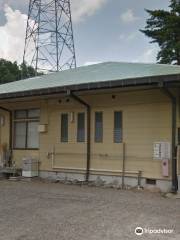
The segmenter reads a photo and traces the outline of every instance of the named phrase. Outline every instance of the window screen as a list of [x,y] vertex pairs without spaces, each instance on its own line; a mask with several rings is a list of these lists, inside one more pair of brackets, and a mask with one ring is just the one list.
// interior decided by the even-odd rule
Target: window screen
[[95,112],[95,142],[102,142],[103,140],[103,113],[101,112]]
[[61,117],[61,142],[68,142],[68,114],[62,114]]
[[118,111],[114,112],[114,142],[117,143],[121,143],[122,141],[122,112]]
[[84,142],[85,140],[85,114],[83,113],[78,113],[77,122],[77,142]]

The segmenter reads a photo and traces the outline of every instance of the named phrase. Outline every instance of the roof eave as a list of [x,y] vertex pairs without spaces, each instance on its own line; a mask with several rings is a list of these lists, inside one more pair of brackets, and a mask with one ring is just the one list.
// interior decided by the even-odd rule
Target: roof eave
[[100,82],[95,82],[79,84],[70,85],[58,87],[47,88],[41,89],[29,90],[21,92],[8,93],[0,94],[0,100],[15,98],[22,98],[27,97],[57,94],[61,94],[66,92],[70,90],[71,91],[82,91],[103,89],[120,88],[129,87],[148,86],[146,85],[153,86],[159,86],[163,83],[165,85],[169,87],[174,86],[174,84],[178,85],[180,85],[180,74],[174,74],[172,75],[164,75],[147,77],[137,78],[132,78],[121,80],[112,80]]

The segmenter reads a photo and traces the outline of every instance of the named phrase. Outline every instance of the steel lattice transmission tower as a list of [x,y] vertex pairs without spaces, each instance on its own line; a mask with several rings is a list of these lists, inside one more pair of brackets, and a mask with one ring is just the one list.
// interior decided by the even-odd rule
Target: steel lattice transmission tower
[[70,0],[30,0],[29,5],[25,44],[24,52],[23,61],[35,68],[37,71],[41,71],[45,70],[50,71],[58,71],[62,70],[76,67],[76,62],[74,42],[73,35]]

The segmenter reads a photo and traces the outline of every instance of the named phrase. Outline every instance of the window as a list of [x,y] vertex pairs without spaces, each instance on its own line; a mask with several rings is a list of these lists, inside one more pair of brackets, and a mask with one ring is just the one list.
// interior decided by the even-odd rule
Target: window
[[68,142],[68,114],[61,114],[61,142]]
[[85,140],[85,114],[83,113],[78,113],[77,120],[77,142],[84,142]]
[[15,122],[14,125],[15,132],[14,130],[15,139],[13,140],[15,140],[14,147],[17,148],[26,148],[26,123],[24,122]]
[[28,118],[38,118],[40,115],[40,109],[32,109],[28,111]]
[[118,111],[114,112],[114,142],[117,143],[121,143],[122,141],[122,112]]
[[15,112],[15,119],[26,119],[27,117],[27,111],[25,110],[18,110],[16,111]]
[[30,122],[28,123],[27,132],[27,148],[37,148],[39,144],[38,145],[39,140],[38,133],[38,127],[39,123],[37,122]]
[[39,109],[32,109],[28,110],[19,110],[15,111],[14,116],[14,141],[13,139],[15,149],[35,149],[39,148],[39,138],[38,127],[39,123],[40,111]]
[[95,142],[96,142],[98,143],[103,141],[103,113],[101,112],[95,112]]

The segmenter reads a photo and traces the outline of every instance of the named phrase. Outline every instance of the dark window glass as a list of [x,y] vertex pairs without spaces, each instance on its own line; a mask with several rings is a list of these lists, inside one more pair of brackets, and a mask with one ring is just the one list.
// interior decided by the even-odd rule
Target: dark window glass
[[15,113],[15,119],[26,119],[35,118],[39,118],[40,116],[40,109],[29,109],[27,110],[16,110]]
[[77,142],[84,142],[85,140],[85,114],[83,113],[78,113],[77,124]]
[[61,117],[61,142],[68,142],[68,114],[62,114]]
[[16,110],[15,113],[15,119],[26,119],[27,117],[27,111],[25,110]]
[[114,142],[117,143],[121,143],[122,141],[122,112],[116,111],[118,112],[114,112]]
[[101,112],[95,112],[95,142],[102,142],[103,140],[103,113]]
[[32,109],[28,110],[28,118],[39,118],[40,116],[40,109]]

